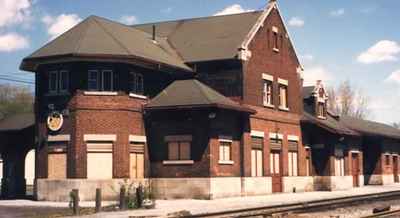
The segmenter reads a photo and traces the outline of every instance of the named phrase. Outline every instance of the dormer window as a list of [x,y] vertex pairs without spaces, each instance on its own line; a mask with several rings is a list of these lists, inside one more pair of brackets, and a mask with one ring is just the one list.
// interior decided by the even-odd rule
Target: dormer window
[[327,101],[328,97],[326,93],[323,85],[321,81],[317,81],[317,85],[314,90],[313,92],[313,96],[315,100],[315,116],[316,116],[321,119],[326,119],[327,111]]
[[317,116],[320,118],[324,118],[327,116],[325,115],[326,113],[325,103],[319,102],[318,101],[317,112]]

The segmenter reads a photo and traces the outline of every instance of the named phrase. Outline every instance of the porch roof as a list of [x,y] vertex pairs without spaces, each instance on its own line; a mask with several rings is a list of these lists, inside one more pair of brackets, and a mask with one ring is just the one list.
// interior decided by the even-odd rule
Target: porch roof
[[400,129],[398,129],[389,125],[372,121],[359,119],[347,116],[343,116],[341,120],[348,127],[356,131],[368,136],[378,136],[395,139],[400,140]]
[[35,122],[35,117],[33,113],[25,113],[23,114],[18,114],[7,117],[1,120],[0,121],[0,132],[18,131],[34,126]]
[[179,109],[202,108],[208,108],[213,107],[226,109],[239,111],[249,113],[255,113],[255,111],[236,102],[224,96],[211,88],[200,82],[197,80],[192,79],[188,80],[179,80],[174,82],[165,89],[158,95],[151,100],[144,108],[149,110],[172,109]]

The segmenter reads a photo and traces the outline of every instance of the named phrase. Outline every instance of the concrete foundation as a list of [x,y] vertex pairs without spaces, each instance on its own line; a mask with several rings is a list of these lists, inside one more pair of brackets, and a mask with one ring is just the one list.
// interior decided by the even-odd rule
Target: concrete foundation
[[96,188],[102,188],[102,200],[116,200],[118,199],[120,187],[123,185],[129,186],[136,187],[141,183],[147,186],[149,181],[145,180],[136,180],[134,181],[121,179],[101,180],[75,179],[64,179],[60,180],[50,179],[36,179],[36,190],[37,188],[36,196],[37,200],[42,201],[59,201],[66,202],[70,201],[70,193],[72,189],[79,189],[79,195],[81,201],[91,201],[95,199]]
[[385,174],[383,175],[382,176],[382,184],[384,185],[389,184],[393,184],[394,182],[394,175],[392,174]]
[[303,177],[299,176],[297,177],[283,177],[283,182],[284,186],[283,188],[283,192],[298,192],[313,191],[314,183],[313,177]]
[[272,181],[271,177],[243,177],[242,180],[242,195],[245,196],[262,195],[271,194],[272,192]]
[[314,190],[317,191],[327,191],[342,190],[351,189],[353,186],[353,180],[352,176],[315,176],[314,179]]
[[157,199],[174,199],[183,198],[204,199],[211,199],[210,193],[210,189],[211,185],[210,178],[155,178],[151,180],[151,186],[154,194]]

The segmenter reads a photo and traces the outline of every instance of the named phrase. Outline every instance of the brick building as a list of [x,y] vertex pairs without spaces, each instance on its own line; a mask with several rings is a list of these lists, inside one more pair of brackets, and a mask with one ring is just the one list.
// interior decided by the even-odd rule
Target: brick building
[[[20,69],[33,72],[36,76],[35,109],[37,145],[36,150],[36,197],[40,200],[67,200],[71,189],[79,187],[82,200],[93,199],[96,187],[102,187],[104,198],[113,198],[122,183],[147,183],[159,198],[212,198],[313,190],[315,168],[312,147],[303,142],[303,136],[310,135],[300,128],[304,117],[302,90],[302,69],[275,0],[270,2],[264,10],[233,15],[219,16],[128,26],[95,16],[90,17],[24,59]],[[350,129],[344,134],[357,135],[356,131]],[[327,131],[334,137],[341,135]],[[362,163],[361,152],[358,161]],[[330,149],[326,154],[333,155]]]

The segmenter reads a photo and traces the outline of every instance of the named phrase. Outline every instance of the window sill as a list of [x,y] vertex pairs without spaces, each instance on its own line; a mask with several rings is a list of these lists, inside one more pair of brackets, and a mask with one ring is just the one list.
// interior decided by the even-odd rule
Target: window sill
[[219,162],[218,163],[222,165],[233,165],[234,163],[234,161],[228,160],[219,160]]
[[118,95],[118,92],[106,91],[86,91],[85,90],[84,95],[95,96],[114,96]]
[[129,93],[129,97],[141,99],[147,100],[148,98],[146,96],[133,93]]
[[271,108],[275,108],[275,106],[270,104],[263,104],[264,107]]
[[55,96],[63,96],[70,95],[70,93],[68,92],[57,92],[53,93],[46,93],[45,96],[50,96],[48,97]]
[[167,160],[163,161],[163,164],[166,165],[190,165],[194,164],[194,161],[192,160]]
[[323,116],[317,116],[317,118],[321,119],[326,120],[327,118]]
[[273,48],[273,51],[279,53],[279,49],[277,48]]
[[279,110],[284,111],[289,111],[289,108],[285,107],[279,106]]

